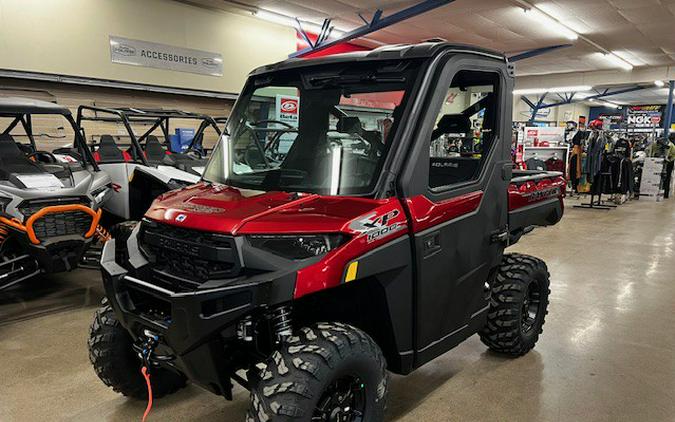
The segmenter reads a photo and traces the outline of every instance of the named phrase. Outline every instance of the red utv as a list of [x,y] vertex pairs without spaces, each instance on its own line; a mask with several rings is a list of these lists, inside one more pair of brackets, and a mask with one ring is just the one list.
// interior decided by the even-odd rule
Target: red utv
[[369,52],[309,60],[289,60],[253,71],[228,121],[227,133],[214,151],[200,183],[159,196],[139,224],[105,246],[102,263],[107,300],[95,316],[89,342],[91,362],[103,382],[124,395],[141,399],[148,397],[140,367],[150,367],[155,397],[171,393],[190,381],[231,400],[232,380],[252,391],[247,421],[382,421],[387,391],[387,370],[405,375],[477,333],[490,349],[516,357],[533,348],[542,330],[550,291],[546,264],[537,258],[503,252],[533,227],[556,224],[563,215],[564,180],[559,173],[513,171],[510,155],[513,70],[502,54],[438,42],[418,45],[385,47]]

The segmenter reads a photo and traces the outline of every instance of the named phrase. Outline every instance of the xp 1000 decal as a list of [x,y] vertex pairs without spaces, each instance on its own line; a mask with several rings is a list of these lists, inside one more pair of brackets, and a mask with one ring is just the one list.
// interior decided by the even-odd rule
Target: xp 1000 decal
[[394,209],[382,215],[377,215],[377,213],[370,214],[351,223],[349,228],[355,231],[366,234],[368,243],[370,243],[404,229],[406,225],[404,221],[394,221],[400,214],[400,210]]

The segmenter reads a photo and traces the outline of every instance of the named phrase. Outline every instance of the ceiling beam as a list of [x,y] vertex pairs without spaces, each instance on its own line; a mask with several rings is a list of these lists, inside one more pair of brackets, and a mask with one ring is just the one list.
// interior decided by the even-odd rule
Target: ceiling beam
[[[392,25],[454,2],[456,0],[424,0],[407,8],[382,18],[382,12],[379,8],[370,21],[362,26],[346,33],[339,38],[318,43],[305,49],[290,54],[289,57],[301,57],[307,54],[323,50],[327,48],[359,38]],[[367,20],[362,17],[363,21]]]

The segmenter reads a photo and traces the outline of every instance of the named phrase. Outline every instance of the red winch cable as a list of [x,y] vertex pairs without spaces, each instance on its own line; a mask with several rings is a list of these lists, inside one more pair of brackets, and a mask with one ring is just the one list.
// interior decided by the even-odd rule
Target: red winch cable
[[152,408],[153,402],[153,397],[151,384],[149,371],[146,366],[141,367],[141,372],[146,382],[148,393],[148,403],[146,409],[142,418],[142,422],[146,422],[146,420]]

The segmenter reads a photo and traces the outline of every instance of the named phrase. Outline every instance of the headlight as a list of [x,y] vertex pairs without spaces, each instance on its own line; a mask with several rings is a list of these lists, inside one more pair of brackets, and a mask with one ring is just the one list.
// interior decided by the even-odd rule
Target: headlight
[[192,183],[187,181],[174,179],[170,179],[167,183],[167,187],[171,190],[175,190],[183,188],[191,185]]
[[92,192],[92,195],[96,204],[99,205],[103,202],[104,202],[107,196],[112,190],[112,186],[109,184],[98,188]]
[[322,255],[342,245],[348,240],[347,236],[340,234],[309,234],[307,235],[256,235],[248,237],[250,243],[253,247],[265,250],[288,259],[304,259]]

